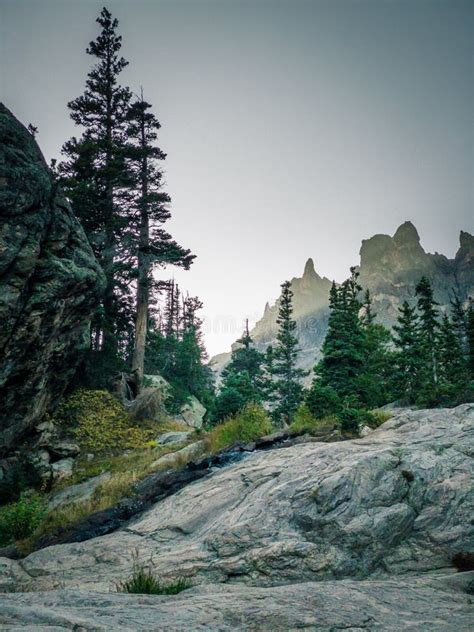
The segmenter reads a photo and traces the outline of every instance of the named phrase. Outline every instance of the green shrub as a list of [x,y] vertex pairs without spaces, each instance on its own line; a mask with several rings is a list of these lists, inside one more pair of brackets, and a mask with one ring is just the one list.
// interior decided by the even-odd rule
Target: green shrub
[[338,418],[340,421],[342,431],[350,433],[357,433],[364,417],[363,413],[360,409],[349,407],[344,407],[338,414]]
[[55,422],[70,428],[83,448],[93,452],[118,451],[145,447],[146,443],[153,438],[155,433],[153,429],[144,427],[133,422],[124,407],[107,391],[78,390],[61,403],[54,417]]
[[366,423],[372,428],[376,428],[378,427],[390,419],[392,415],[389,412],[380,410],[374,410],[369,413],[370,417]]
[[309,411],[315,418],[322,418],[339,413],[342,407],[341,399],[337,393],[332,387],[319,384],[318,381],[314,381],[306,396],[305,401]]
[[236,415],[245,405],[245,400],[243,395],[238,389],[232,386],[227,386],[226,388],[222,389],[216,398],[215,402],[214,415],[215,420],[218,422],[232,415]]
[[295,414],[294,420],[290,427],[290,431],[306,431],[310,433],[322,431],[339,424],[337,417],[333,415],[327,416],[323,418],[316,418],[311,412],[307,404],[305,403],[300,405]]
[[184,405],[188,403],[190,398],[190,394],[188,390],[183,386],[177,383],[171,382],[170,385],[169,392],[166,397],[165,402],[165,407],[168,413],[172,415],[176,415],[180,412]]
[[36,469],[28,460],[20,460],[7,468],[3,478],[0,482],[0,504],[9,503],[18,500],[24,491],[32,488],[39,489],[43,486],[43,482]]
[[47,510],[44,498],[37,493],[30,494],[22,493],[18,501],[5,506],[0,509],[0,545],[7,545],[14,541],[23,539],[31,535],[37,528],[44,519]]
[[132,576],[127,580],[117,584],[117,592],[136,594],[167,595],[175,595],[191,587],[191,583],[186,578],[180,578],[170,583],[161,582],[153,573],[150,569],[140,564],[136,561],[134,565]]
[[223,423],[216,426],[211,431],[208,436],[208,440],[210,444],[210,451],[215,452],[240,442],[247,442],[252,441],[271,432],[272,428],[271,420],[267,412],[260,405],[253,403],[249,403],[234,417],[228,419]]
[[372,428],[374,428],[380,425],[379,419],[376,414],[373,413],[364,408],[354,406],[350,401],[337,415],[341,424],[341,430],[350,433],[357,433],[360,429],[361,426],[366,425]]

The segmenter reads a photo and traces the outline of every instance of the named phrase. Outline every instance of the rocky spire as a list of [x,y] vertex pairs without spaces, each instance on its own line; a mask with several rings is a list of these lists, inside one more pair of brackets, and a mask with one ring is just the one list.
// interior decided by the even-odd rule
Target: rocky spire
[[304,269],[303,278],[316,277],[318,276],[315,270],[313,258],[309,258],[306,263]]
[[410,243],[414,243],[419,244],[420,238],[416,228],[411,221],[407,221],[399,226],[393,237],[394,241],[399,245],[405,245]]
[[460,247],[456,256],[457,257],[469,253],[474,253],[474,237],[468,232],[461,230],[459,239]]

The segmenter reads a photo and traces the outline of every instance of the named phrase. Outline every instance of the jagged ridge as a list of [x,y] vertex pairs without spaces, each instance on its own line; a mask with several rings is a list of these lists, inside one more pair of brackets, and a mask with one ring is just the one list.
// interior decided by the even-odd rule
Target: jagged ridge
[[[448,309],[455,288],[463,300],[474,295],[474,236],[461,230],[459,249],[454,259],[448,259],[445,255],[427,253],[422,247],[417,229],[409,220],[398,227],[393,237],[380,233],[362,242],[358,269],[362,286],[370,290],[373,298],[374,308],[380,322],[391,328],[396,321],[399,305],[405,300],[413,300],[416,284],[423,275],[428,277],[433,287],[435,298],[442,308]],[[297,322],[301,353],[300,365],[305,368],[312,369],[319,356],[327,328],[329,291],[331,283],[329,279],[319,276],[315,270],[313,261],[310,257],[306,262],[303,277],[291,279],[294,296],[294,315]],[[263,350],[276,339],[279,298],[273,306],[266,304],[263,316],[256,324],[251,333],[257,347]],[[211,360],[211,365],[218,373],[229,359],[230,354],[220,354]]]

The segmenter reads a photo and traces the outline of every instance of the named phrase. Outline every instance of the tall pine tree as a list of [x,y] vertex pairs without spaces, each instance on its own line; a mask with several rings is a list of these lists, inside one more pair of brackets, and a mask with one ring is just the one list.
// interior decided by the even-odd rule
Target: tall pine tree
[[472,299],[469,299],[469,305],[467,310],[466,321],[467,352],[468,356],[468,365],[470,374],[470,378],[474,383],[474,303]]
[[94,322],[96,350],[100,349],[107,358],[113,360],[119,351],[118,330],[120,324],[121,304],[129,299],[125,284],[120,283],[122,263],[119,245],[122,231],[129,221],[119,193],[130,185],[126,164],[126,117],[131,97],[130,89],[117,83],[119,76],[128,63],[120,54],[122,39],[117,33],[118,22],[105,7],[96,21],[102,29],[97,39],[89,44],[86,51],[96,62],[87,76],[85,93],[68,104],[72,120],[84,130],[79,140],[75,136],[63,145],[63,153],[66,159],[59,167],[60,178],[76,214],[81,221],[105,273],[107,283],[104,298]]
[[276,421],[285,425],[291,424],[294,414],[303,397],[303,388],[301,381],[308,373],[297,367],[298,347],[298,340],[295,334],[296,330],[296,323],[292,317],[293,312],[291,283],[287,281],[281,285],[282,290],[277,321],[279,328],[277,336],[277,342],[272,355],[273,401],[274,405],[273,414]]
[[189,251],[178,245],[162,227],[163,223],[171,217],[168,207],[170,196],[162,191],[162,172],[158,163],[167,157],[156,144],[157,136],[160,125],[154,114],[150,111],[151,105],[144,101],[143,96],[131,105],[127,117],[128,124],[127,130],[131,168],[135,189],[132,203],[135,210],[135,221],[129,225],[130,241],[137,264],[136,307],[134,347],[131,370],[135,371],[140,385],[143,376],[150,294],[156,287],[152,274],[154,267],[170,264],[181,266],[188,269],[194,258]]
[[437,353],[438,357],[438,379],[439,403],[442,405],[456,405],[464,401],[468,384],[468,372],[467,359],[464,353],[456,328],[450,320],[447,314],[444,314],[439,328]]
[[467,320],[468,310],[464,308],[463,302],[460,297],[458,291],[454,289],[453,296],[450,302],[451,304],[451,322],[461,348],[465,351],[467,351]]
[[322,347],[323,357],[315,368],[315,375],[311,387],[306,395],[306,403],[310,412],[317,418],[334,415],[340,419],[342,429],[353,432],[369,418],[366,410],[384,404],[390,396],[391,355],[388,348],[390,341],[390,332],[382,325],[375,322],[376,316],[372,307],[372,301],[369,290],[365,291],[363,303],[358,299],[362,289],[358,282],[358,273],[355,268],[351,268],[351,275],[340,287],[333,283],[330,292],[330,313],[327,333]]
[[208,408],[212,407],[213,391],[212,371],[205,363],[207,357],[202,340],[202,321],[196,313],[203,307],[201,301],[196,297],[182,297],[178,287],[174,282],[169,282],[166,289],[167,295],[165,308],[161,314],[155,315],[150,319],[145,362],[146,372],[158,373],[168,381],[171,387],[171,391],[166,403],[169,412],[177,413],[193,394]]
[[413,403],[416,399],[420,386],[422,365],[422,360],[419,348],[419,332],[418,319],[415,307],[411,307],[407,301],[404,301],[401,307],[399,307],[399,315],[394,330],[393,341],[395,346],[396,352],[394,360],[395,368],[393,376],[393,389],[396,397],[408,403]]
[[239,346],[233,349],[231,359],[222,374],[222,382],[215,402],[215,419],[219,420],[238,412],[249,402],[261,403],[265,395],[264,391],[263,364],[264,358],[263,354],[253,347],[253,341],[250,335],[247,319],[245,329],[241,338],[237,341]]
[[426,277],[422,277],[417,285],[415,289],[417,300],[417,304],[419,324],[418,330],[419,336],[419,343],[418,348],[423,361],[420,390],[418,402],[428,405],[433,405],[437,399],[438,369],[438,340],[439,324],[438,319],[437,304],[434,298],[431,284]]
[[392,369],[392,358],[388,348],[391,341],[391,336],[389,330],[381,324],[376,322],[376,314],[373,310],[371,296],[368,288],[365,293],[362,307],[363,313],[360,320],[364,336],[364,360],[362,369],[357,380],[356,390],[359,394],[360,401],[368,408],[375,408],[384,404],[390,400],[390,392]]
[[364,333],[359,317],[361,306],[358,295],[361,290],[355,268],[351,268],[351,276],[338,288],[334,282],[330,292],[330,314],[327,333],[322,347],[323,357],[316,368],[316,373],[322,386],[332,387],[341,398],[357,394],[356,384],[358,376],[362,374],[364,366],[365,356],[364,344],[365,340]]

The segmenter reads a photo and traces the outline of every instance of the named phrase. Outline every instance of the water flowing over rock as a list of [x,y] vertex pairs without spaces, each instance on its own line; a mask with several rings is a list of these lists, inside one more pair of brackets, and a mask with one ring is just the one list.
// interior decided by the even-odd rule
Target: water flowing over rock
[[[6,595],[0,599],[1,622],[29,627],[42,622],[58,626],[84,625],[86,629],[153,629],[162,625],[168,629],[242,629],[283,630],[307,627],[316,629],[419,630],[467,630],[472,613],[472,573],[456,573],[456,560],[474,549],[472,518],[474,507],[471,461],[474,450],[474,404],[466,404],[453,409],[406,411],[397,414],[380,428],[361,439],[332,443],[307,443],[249,454],[244,460],[214,472],[162,500],[114,533],[84,542],[54,546],[35,552],[20,562],[0,560],[0,583],[4,590],[55,591],[46,593]],[[94,591],[113,592],[115,583],[130,576],[135,553],[165,581],[185,576],[197,587],[176,597],[153,597],[110,594],[98,596]],[[86,627],[96,621],[97,628]]]
[[5,106],[0,104],[0,320],[2,324],[0,331],[0,451],[13,445],[18,438],[40,421],[45,413],[53,408],[73,375],[82,352],[88,345],[87,337],[90,319],[103,286],[102,273],[80,224],[74,216],[67,202],[55,185],[42,155],[33,137]]

